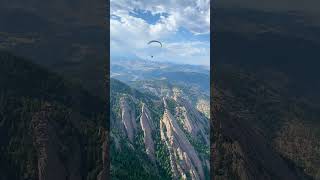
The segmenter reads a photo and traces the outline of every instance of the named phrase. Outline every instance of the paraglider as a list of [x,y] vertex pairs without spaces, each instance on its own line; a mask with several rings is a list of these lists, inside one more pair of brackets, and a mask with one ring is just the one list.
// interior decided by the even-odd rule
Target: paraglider
[[[161,49],[162,47],[162,43],[159,41],[156,40],[152,40],[148,42],[148,45],[155,44],[160,45]],[[149,57],[154,58],[154,55],[152,55]]]

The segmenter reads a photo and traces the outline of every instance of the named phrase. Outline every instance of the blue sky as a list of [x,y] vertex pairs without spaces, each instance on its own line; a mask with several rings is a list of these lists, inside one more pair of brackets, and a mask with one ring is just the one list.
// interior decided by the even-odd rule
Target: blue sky
[[[173,0],[111,0],[111,6],[110,11],[111,15],[110,19],[111,61],[117,57],[123,57],[157,61],[167,61],[176,63],[206,65],[210,65],[210,11],[209,0],[183,0],[179,1]],[[155,45],[148,45],[149,40],[157,40],[163,43],[163,47]]]

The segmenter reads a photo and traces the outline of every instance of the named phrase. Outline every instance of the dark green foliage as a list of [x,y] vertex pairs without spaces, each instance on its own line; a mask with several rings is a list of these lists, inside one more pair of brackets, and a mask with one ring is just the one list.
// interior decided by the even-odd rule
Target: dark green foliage
[[[48,121],[55,134],[53,141],[56,144],[58,156],[62,163],[66,163],[69,156],[79,147],[81,158],[81,176],[85,179],[90,176],[88,179],[96,179],[97,175],[101,169],[102,164],[101,157],[101,138],[98,132],[99,128],[105,128],[106,124],[106,115],[103,101],[91,95],[79,85],[70,82],[22,58],[17,57],[5,52],[0,52],[0,153],[0,173],[2,179],[37,179],[38,174],[37,159],[37,149],[34,143],[34,136],[32,123],[32,119],[35,114],[40,111],[44,103],[49,104],[53,107],[52,111],[48,112]],[[72,145],[78,143],[77,147]]]
[[[316,117],[319,117],[319,105],[313,103],[304,98],[290,95],[288,87],[285,87],[285,81],[288,77],[286,75],[270,70],[268,76],[277,76],[273,80],[262,77],[261,73],[255,72],[247,73],[250,71],[233,65],[221,65],[217,69],[217,75],[220,79],[216,81],[216,90],[220,92],[213,97],[218,108],[214,114],[219,115],[214,123],[216,127],[222,127],[222,130],[217,129],[214,138],[211,142],[216,142],[216,168],[215,172],[216,178],[224,176],[229,177],[236,177],[246,174],[257,178],[257,174],[251,173],[258,170],[260,174],[265,173],[272,178],[273,174],[277,173],[287,177],[294,173],[302,179],[308,175],[315,176],[320,166],[314,159],[319,159],[319,155],[318,150],[320,137],[317,133],[319,128],[319,124]],[[263,156],[268,156],[269,160],[274,160],[280,156],[285,157],[280,160],[284,163],[271,173],[270,172],[274,165],[263,164],[263,168],[259,165]],[[259,158],[251,157],[255,153],[259,153]],[[256,133],[253,135],[247,136],[248,128],[250,133]],[[265,148],[270,148],[269,152],[264,152]],[[233,126],[237,129],[226,129]],[[245,142],[236,142],[245,139]],[[253,147],[249,150],[245,148]]]
[[111,149],[110,153],[112,154],[111,157],[111,175],[112,179],[120,179],[118,180],[126,179],[130,180],[147,179],[160,179],[154,166],[151,162],[148,161],[146,156],[142,151],[133,149],[129,146],[126,144],[129,143],[124,141],[120,143],[125,145],[121,146],[121,150],[119,150],[115,149],[115,146],[111,145]]
[[167,107],[171,114],[174,115],[175,115],[176,109],[175,111],[176,107],[176,104],[174,100],[169,98],[166,99],[167,105],[169,107]]
[[165,145],[163,141],[160,140],[160,136],[157,136],[155,141],[156,141],[155,147],[156,151],[156,156],[159,161],[159,167],[161,167],[162,168],[158,168],[162,171],[162,177],[165,179],[171,179],[172,174],[171,169],[170,161],[169,156],[169,152]]

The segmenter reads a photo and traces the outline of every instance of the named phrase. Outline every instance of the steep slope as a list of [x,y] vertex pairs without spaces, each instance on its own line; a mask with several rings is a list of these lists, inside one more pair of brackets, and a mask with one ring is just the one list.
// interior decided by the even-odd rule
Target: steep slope
[[[213,122],[212,126],[214,133],[211,139],[213,143],[212,148],[213,153],[212,160],[214,168],[214,176],[218,179],[228,179],[232,178],[243,179],[302,179],[317,178],[317,172],[319,165],[318,161],[319,157],[319,142],[314,139],[319,139],[317,128],[319,124],[308,114],[315,110],[310,111],[307,107],[317,108],[309,104],[306,106],[301,106],[301,100],[297,99],[293,99],[284,94],[281,88],[277,88],[276,84],[256,78],[254,73],[246,73],[239,68],[228,65],[220,65],[216,73],[218,79],[216,81],[213,99],[215,105],[213,109]],[[301,125],[299,129],[290,128],[290,138],[288,135],[288,125],[294,125],[298,123]],[[303,137],[306,143],[302,144],[296,142]],[[308,133],[300,130],[302,129],[308,129]],[[297,150],[293,153],[289,148]],[[311,122],[315,127],[309,126]],[[306,153],[298,153],[298,151],[303,151]],[[280,141],[283,146],[278,146]],[[307,148],[309,151],[302,150]]]
[[160,123],[161,138],[164,140],[169,150],[171,169],[172,167],[173,177],[180,177],[187,178],[188,176],[192,179],[204,179],[205,177],[203,168],[199,157],[194,148],[188,140],[186,136],[182,130],[179,126],[177,120],[173,117],[168,109],[168,105],[167,104],[166,99],[163,99],[165,108],[165,111]]
[[[205,116],[188,103],[181,101],[177,94],[175,98],[169,96],[164,99],[153,95],[142,93],[133,89],[117,80],[111,79],[111,104],[112,108],[111,115],[111,149],[111,167],[112,177],[116,179],[120,179],[126,175],[132,179],[139,179],[143,178],[150,179],[154,178],[159,179],[183,178],[194,179],[208,179],[209,162],[209,131],[208,127],[209,121]],[[182,125],[185,123],[182,119],[187,119],[184,121],[192,121],[192,126],[189,130]],[[122,164],[118,164],[122,158],[126,158]],[[184,108],[184,115],[180,112]],[[170,100],[170,105],[167,104]]]
[[216,32],[214,86],[211,96],[215,106],[213,114],[214,134],[211,141],[216,143],[211,148],[216,153],[213,157],[214,167],[214,176],[218,179],[319,179],[320,160],[319,111],[319,61],[319,27],[314,25],[298,12],[289,12],[261,11],[249,9],[229,8],[216,8]]
[[104,105],[103,101],[96,97],[91,95],[80,86],[72,83],[22,58],[18,57],[6,52],[0,51],[0,80],[1,84],[0,91],[0,148],[1,154],[0,159],[0,173],[2,179],[96,179],[102,167],[101,148],[101,139],[105,131],[105,118]]
[[142,104],[142,108],[140,120],[141,127],[144,134],[144,143],[147,155],[148,155],[150,159],[154,162],[155,160],[155,150],[154,141],[152,138],[152,132],[155,131],[152,119],[149,109],[147,108],[145,104]]

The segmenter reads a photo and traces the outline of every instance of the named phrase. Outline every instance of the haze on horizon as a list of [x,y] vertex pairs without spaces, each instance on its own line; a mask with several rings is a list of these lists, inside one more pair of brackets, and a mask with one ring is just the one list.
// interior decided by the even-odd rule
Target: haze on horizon
[[[141,0],[137,1],[125,0],[110,0],[110,49],[111,61],[117,57],[126,57],[163,62],[171,62],[181,64],[203,65],[210,66],[210,0],[197,0],[176,1],[172,0],[160,1]],[[147,44],[151,40],[157,40],[162,42],[163,48],[152,47]],[[152,54],[155,58],[150,58]]]

